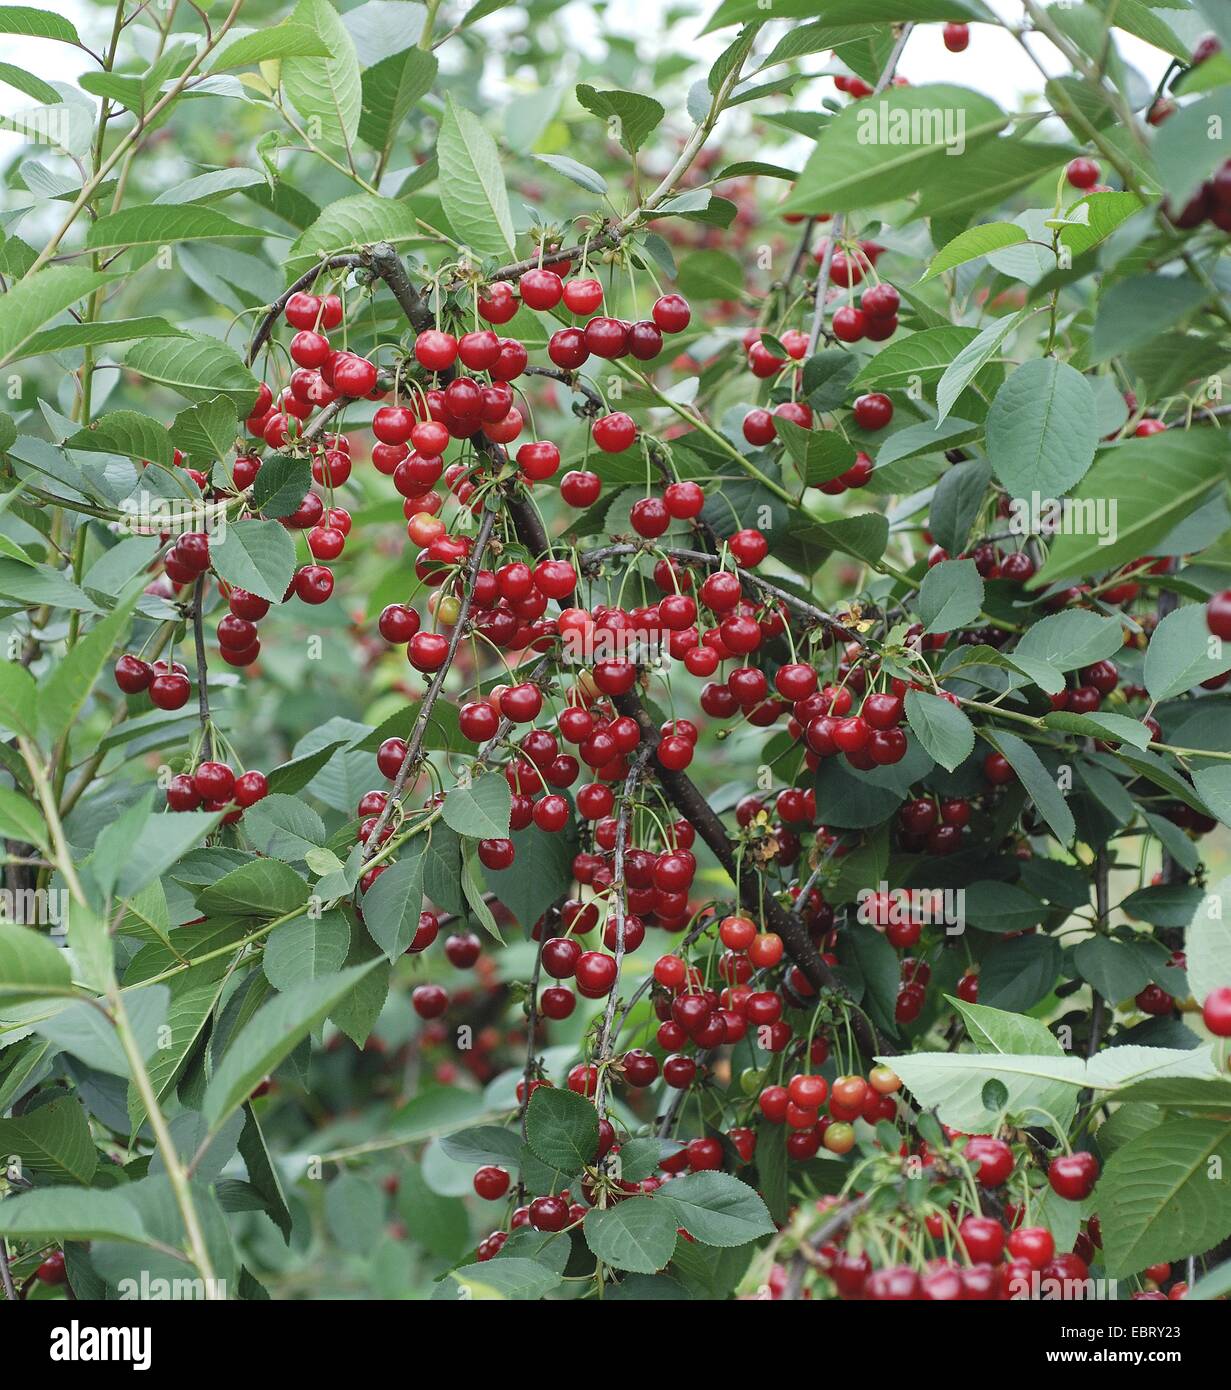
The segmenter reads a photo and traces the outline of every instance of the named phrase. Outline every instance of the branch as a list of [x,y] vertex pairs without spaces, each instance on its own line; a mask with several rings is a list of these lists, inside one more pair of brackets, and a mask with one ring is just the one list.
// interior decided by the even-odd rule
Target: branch
[[202,748],[208,761],[215,757],[215,747],[207,684],[208,674],[203,622],[203,614],[206,574],[202,573],[196,580],[192,605],[192,616],[197,674],[199,714],[203,738]]
[[[782,940],[789,955],[816,990],[832,992],[853,1005],[853,1001],[844,984],[824,962],[799,916],[784,909],[767,890],[759,873],[741,874],[723,824],[694,783],[686,775],[655,765],[655,774],[674,807],[693,825],[734,883],[738,883],[741,902],[747,910],[762,918]],[[643,741],[656,750],[660,735],[654,722],[634,690],[612,698],[619,713],[637,719]],[[866,1056],[889,1055],[894,1050],[886,1045],[863,1014],[851,1007],[850,1019],[856,1041]]]
[[[844,625],[824,610],[756,575],[741,569],[736,572],[742,581],[773,597],[811,621],[828,628],[846,641],[867,645],[864,638]],[[583,573],[592,575],[605,559],[650,552],[651,547],[632,543],[619,543],[586,552],[580,556],[580,565]],[[721,556],[688,549],[672,548],[654,552],[671,560],[678,560],[688,564],[704,564],[711,568],[722,568]]]
[[609,890],[611,908],[614,913],[616,942],[614,952],[616,974],[608,997],[598,1041],[597,1055],[598,1073],[595,1102],[600,1119],[606,1117],[607,1064],[610,1060],[612,1034],[625,951],[626,903],[625,858],[637,786],[653,748],[647,742],[638,752],[623,785],[613,855],[613,880]]
[[246,358],[247,365],[251,366],[271,334],[279,316],[283,313],[291,297],[309,287],[327,270],[344,266],[356,268],[364,264],[363,256],[354,252],[332,256],[319,262],[293,282],[268,308],[252,338]]

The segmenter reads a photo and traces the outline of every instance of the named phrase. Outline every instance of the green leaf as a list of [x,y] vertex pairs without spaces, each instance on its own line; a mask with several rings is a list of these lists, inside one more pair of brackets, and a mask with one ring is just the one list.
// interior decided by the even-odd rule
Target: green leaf
[[1140,956],[1127,944],[1104,936],[1094,936],[1080,942],[1074,949],[1073,960],[1079,974],[1110,1003],[1115,1005],[1132,998],[1150,981],[1151,973]]
[[256,379],[235,350],[218,339],[201,334],[186,333],[177,339],[157,339],[138,342],[125,353],[125,366],[150,381],[169,387],[191,400],[206,400],[221,394],[232,400],[236,408],[236,417],[246,416],[255,402],[258,389]]
[[527,1142],[534,1155],[556,1171],[569,1176],[580,1173],[584,1166],[594,1161],[598,1145],[599,1128],[597,1112],[592,1102],[572,1091],[550,1087],[539,1087],[534,1090],[527,1107]]
[[971,459],[952,466],[941,477],[934,491],[928,516],[928,523],[936,543],[952,554],[962,550],[979,515],[991,480],[990,466],[982,459]]
[[650,1275],[665,1267],[670,1260],[677,1241],[677,1222],[671,1206],[652,1196],[630,1198],[605,1209],[593,1209],[587,1212],[583,1224],[583,1232],[590,1250],[598,1260],[612,1268]]
[[961,1015],[969,1037],[980,1052],[1019,1055],[1064,1056],[1064,1051],[1044,1022],[1025,1015],[999,1010],[985,1005],[971,1004],[947,995],[946,1001]]
[[401,858],[377,877],[363,897],[362,903],[364,924],[372,938],[392,961],[405,953],[415,936],[423,903],[424,852],[413,840]]
[[690,254],[681,259],[676,279],[681,292],[694,299],[725,299],[738,298],[743,292],[745,275],[742,264],[728,252],[717,250],[702,250]]
[[446,795],[442,813],[445,823],[460,834],[475,838],[502,838],[508,836],[512,802],[510,789],[506,778],[500,773],[492,772],[482,776],[467,786],[456,786]]
[[1063,845],[1070,845],[1077,833],[1072,814],[1052,775],[1045,767],[1032,747],[1016,736],[998,728],[991,740],[1011,765],[1040,814]]
[[945,369],[937,387],[937,426],[947,418],[955,403],[981,370],[998,352],[1004,342],[1024,321],[1031,311],[1025,308],[1017,313],[993,320],[972,340],[960,350]]
[[637,93],[618,90],[599,91],[587,84],[577,84],[576,97],[580,104],[607,124],[609,137],[617,140],[630,154],[635,155],[666,115],[664,106],[653,98]]
[[907,722],[931,757],[951,772],[973,752],[975,737],[973,726],[967,716],[958,708],[945,699],[925,691],[910,690],[907,694],[905,704]]
[[142,1243],[148,1239],[139,1211],[121,1190],[87,1189],[53,1186],[11,1197],[0,1204],[0,1236],[35,1241],[116,1241]]
[[300,799],[284,794],[270,793],[246,814],[244,822],[249,840],[265,854],[273,858],[290,862],[304,859],[308,852],[325,844],[327,833],[319,815]]
[[1009,119],[992,100],[969,89],[942,84],[926,84],[921,86],[891,87],[875,100],[847,105],[821,132],[814,149],[781,210],[798,213],[843,212],[870,207],[911,195],[927,185],[943,168],[949,155],[962,155],[1003,128]]
[[304,1037],[328,1016],[332,1010],[376,964],[374,960],[323,978],[307,981],[268,1000],[232,1041],[205,1090],[202,1111],[211,1133],[215,1133],[231,1112],[243,1103],[256,1085],[276,1068]]
[[18,792],[6,787],[0,787],[0,836],[46,849],[48,845],[48,831],[41,813],[34,804]]
[[605,195],[608,189],[606,179],[596,171],[568,156],[544,154],[535,154],[537,159],[581,187],[600,196]]
[[423,236],[416,215],[409,204],[365,193],[340,199],[328,205],[292,246],[285,265],[288,278],[309,269],[321,257],[379,241],[388,241],[395,244],[411,241]]
[[269,793],[289,795],[301,790],[309,784],[320,770],[327,764],[338,749],[344,746],[344,740],[335,740],[312,752],[303,755],[273,769],[268,776]]
[[811,519],[791,529],[790,538],[810,547],[839,551],[874,565],[883,554],[888,541],[889,527],[887,518],[882,513],[868,512],[829,520]]
[[950,632],[971,622],[979,616],[984,600],[984,583],[973,560],[947,560],[929,569],[920,588],[918,599],[918,613],[926,624],[925,632]]
[[41,9],[22,6],[0,6],[0,32],[28,37],[41,37],[71,44],[80,43],[76,28],[67,18]]
[[295,911],[307,901],[308,887],[304,879],[287,865],[271,859],[254,859],[228,872],[203,889],[198,897],[198,906],[205,915],[276,917]]
[[283,91],[300,116],[317,127],[317,139],[324,143],[350,147],[358,132],[362,101],[360,67],[354,43],[333,6],[326,0],[300,0],[290,17],[290,23],[310,28],[320,37],[329,55],[325,57],[289,57],[281,63],[280,73]]
[[1231,878],[1224,878],[1202,901],[1194,914],[1185,936],[1187,979],[1193,995],[1201,1003],[1213,990],[1231,985]]
[[1086,666],[1115,655],[1123,647],[1123,627],[1118,619],[1099,615],[1087,610],[1072,610],[1046,617],[1032,624],[1021,638],[1014,653],[1015,659],[1026,658],[1064,672]]
[[88,1185],[96,1169],[98,1156],[92,1138],[86,1113],[77,1097],[62,1095],[55,1099],[8,1119],[0,1119],[0,1150],[19,1159],[22,1165],[40,1173]]
[[1057,241],[1068,248],[1073,258],[1085,253],[1106,239],[1115,229],[1145,206],[1142,199],[1133,192],[1107,192],[1086,195],[1065,212],[1066,219],[1085,218],[1082,222],[1068,224],[1059,229]]
[[38,710],[41,727],[49,740],[54,743],[67,733],[80,713],[113,649],[121,641],[129,626],[134,608],[142,593],[141,588],[134,588],[109,615],[87,632],[39,684]]
[[302,503],[305,495],[311,489],[311,466],[308,460],[290,455],[275,455],[265,458],[252,486],[251,499],[253,509],[258,510],[267,519],[282,519],[293,514]]
[[1131,1140],[1109,1158],[1093,1198],[1101,1211],[1116,1212],[1104,1231],[1104,1255],[1109,1276],[1122,1278],[1154,1263],[1175,1260],[1213,1248],[1231,1232],[1231,1205],[1225,1200],[1225,1173],[1231,1161],[1231,1126],[1226,1120],[1171,1117],[1167,1124]]
[[307,981],[335,975],[341,971],[346,961],[350,943],[350,924],[342,911],[333,910],[314,919],[305,915],[284,923],[274,929],[266,940],[262,963],[265,974],[274,988],[283,993]]
[[730,1174],[716,1171],[703,1171],[683,1175],[661,1190],[652,1200],[667,1202],[674,1210],[678,1224],[701,1244],[718,1247],[735,1247],[772,1233],[775,1228],[763,1201],[751,1187]]
[[102,249],[143,245],[160,245],[191,240],[218,239],[259,239],[274,234],[242,224],[214,209],[193,205],[166,205],[148,204],[105,215],[91,225],[86,242],[87,249]]
[[1169,430],[1151,437],[1131,440],[1104,451],[1073,495],[1072,503],[1088,512],[1100,505],[1108,509],[1114,525],[1110,544],[1102,544],[1093,526],[1065,530],[1052,540],[1048,561],[1029,583],[1034,588],[1112,568],[1146,554],[1192,511],[1221,478],[1224,455],[1217,433],[1201,430]]
[[225,459],[235,446],[238,431],[234,407],[226,397],[219,397],[182,411],[177,415],[170,431],[176,445],[192,459],[210,467],[217,460]]
[[1192,775],[1194,784],[1198,793],[1213,815],[1225,825],[1231,825],[1231,766],[1223,763],[1216,766],[1195,770]]
[[70,993],[72,978],[67,954],[34,929],[0,922],[0,999],[9,1004]]
[[141,854],[131,856],[120,866],[115,893],[122,899],[128,899],[138,893],[181,859],[183,855],[217,827],[222,818],[223,812],[181,812],[153,816],[142,829]]
[[263,30],[252,31],[227,42],[220,48],[208,69],[211,73],[226,71],[270,61],[293,58],[328,57],[331,50],[315,27],[304,23],[293,23],[288,21]]
[[537,1303],[561,1283],[561,1275],[538,1261],[524,1258],[510,1257],[466,1265],[449,1271],[449,1277],[436,1285],[432,1296],[434,1300],[482,1301],[509,1300]]
[[1154,152],[1164,189],[1174,207],[1182,207],[1197,191],[1202,182],[1216,171],[1231,153],[1228,142],[1231,131],[1231,90],[1225,86],[1177,109],[1158,129],[1154,136]]
[[[95,612],[98,608],[81,589],[66,578],[63,572],[48,565],[34,565],[18,559],[2,557],[0,561],[0,600],[15,600],[18,606],[34,606],[47,605],[82,612]],[[34,684],[25,667],[17,667],[18,677],[0,677],[0,681],[18,690]],[[4,718],[2,706],[6,696],[0,691],[0,718]],[[30,727],[36,722],[31,718]]]
[[1151,637],[1144,664],[1144,682],[1154,702],[1165,701],[1231,669],[1231,646],[1212,636],[1206,621],[1206,610],[1204,604],[1192,604],[1175,609],[1161,620]]
[[935,1107],[940,1122],[968,1132],[986,1133],[997,1116],[984,1107],[982,1089],[988,1079],[998,1079],[1010,1093],[1005,1111],[1027,1123],[1066,1125],[1075,1112],[1078,1094],[1083,1084],[1085,1069],[1082,1058],[1070,1055],[992,1054],[928,1053],[879,1058],[896,1071],[918,1105],[928,1109]]
[[1012,223],[992,222],[971,227],[951,240],[936,254],[919,283],[923,283],[956,266],[987,255],[992,252],[1028,240],[1024,229]]
[[941,160],[922,189],[913,214],[915,218],[945,218],[966,219],[1006,203],[1015,194],[1030,187],[1041,176],[1061,167],[1082,151],[1071,145],[1014,138],[985,140],[959,158]]
[[224,540],[211,545],[211,562],[216,573],[236,587],[245,589],[275,603],[281,602],[294,575],[296,564],[295,546],[286,528],[274,520],[246,520],[228,523]]
[[[165,1033],[159,1040],[161,1045],[155,1048],[147,1060],[147,1071],[156,1095],[161,1099],[170,1091],[182,1074],[189,1057],[205,1030],[229,977],[232,963],[225,955],[192,967],[171,978],[168,983],[170,996],[165,1019]],[[128,1111],[133,1130],[139,1129],[147,1114],[135,1083],[130,1083],[128,1093]]]
[[1184,276],[1137,275],[1116,281],[1101,297],[1090,342],[1090,361],[1099,362],[1147,344],[1161,333],[1181,323],[1206,299],[1209,292],[1195,280]]
[[[47,322],[109,281],[113,277],[78,266],[49,266],[11,286],[4,296],[5,311],[0,321],[0,366],[24,355],[24,349]],[[3,32],[2,19],[4,11],[0,8],[0,32]]]
[[477,116],[456,104],[449,94],[438,137],[437,152],[440,167],[439,188],[444,212],[458,237],[482,255],[501,256],[512,253],[515,239],[503,169],[498,149]]
[[523,1141],[516,1130],[493,1125],[480,1125],[446,1136],[441,1141],[441,1148],[450,1157],[461,1163],[476,1167],[489,1164],[504,1167],[514,1171],[519,1167]]
[[183,332],[160,317],[151,316],[128,319],[121,319],[91,323],[70,323],[37,332],[26,342],[21,355],[29,357],[58,352],[77,347],[98,346],[149,338],[183,337]]
[[878,353],[866,363],[852,384],[852,390],[859,391],[875,388],[881,390],[908,389],[916,379],[923,384],[939,379],[961,352],[979,336],[973,328],[945,326],[925,329],[900,338]]
[[1075,715],[1065,711],[1052,711],[1044,716],[1043,723],[1045,727],[1083,736],[1111,740],[1118,743],[1127,742],[1138,748],[1145,748],[1151,737],[1150,732],[1141,721],[1115,714]]
[[1036,492],[1047,498],[1059,498],[1083,478],[1092,464],[1098,440],[1094,395],[1089,381],[1070,365],[1050,358],[1030,360],[1011,374],[997,392],[989,411],[986,424],[988,453],[994,474],[1012,496],[1027,496]]
[[853,445],[836,432],[819,429],[806,429],[789,420],[777,418],[775,423],[778,434],[783,440],[801,478],[808,486],[816,487],[837,477],[854,463],[856,452]]
[[391,147],[405,118],[417,101],[429,92],[436,77],[438,64],[435,56],[416,47],[411,47],[382,59],[362,73],[362,113],[358,129],[360,138],[377,150],[385,151]]

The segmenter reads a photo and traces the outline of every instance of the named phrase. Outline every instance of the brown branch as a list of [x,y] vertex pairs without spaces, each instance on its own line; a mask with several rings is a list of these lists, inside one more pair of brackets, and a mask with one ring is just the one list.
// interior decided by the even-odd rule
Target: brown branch
[[203,737],[202,749],[208,761],[215,757],[215,744],[207,684],[208,672],[204,633],[203,614],[206,578],[203,572],[196,580],[191,610],[196,659],[199,714]]
[[[735,571],[742,583],[752,586],[764,594],[768,594],[813,622],[829,628],[844,640],[866,645],[865,639],[838,621],[831,614],[762,578],[745,570]],[[651,552],[651,546],[629,543],[619,543],[582,553],[580,560],[582,572],[591,576],[605,559]],[[688,564],[703,564],[713,568],[721,568],[721,557],[704,552],[678,548],[655,551],[671,560],[678,560]]]
[[336,255],[319,262],[293,282],[268,308],[251,340],[246,359],[247,364],[251,366],[270,336],[278,318],[284,311],[290,298],[313,284],[318,277],[327,270],[344,266],[356,268],[365,264],[362,255],[354,253]]
[[[853,1001],[844,984],[823,961],[806,927],[797,915],[784,909],[766,888],[759,873],[740,874],[733,847],[720,819],[688,776],[663,767],[655,761],[655,774],[672,804],[692,824],[732,880],[739,885],[740,900],[746,909],[764,920],[782,940],[788,954],[816,990],[834,993],[853,1005]],[[656,750],[660,735],[656,726],[635,691],[612,697],[619,714],[635,718],[639,726],[642,739]],[[849,1017],[858,1046],[868,1057],[892,1053],[862,1012],[852,1007]]]
[[524,375],[544,377],[568,386],[572,391],[584,397],[586,404],[582,413],[592,416],[601,413],[605,413],[607,408],[600,394],[580,379],[579,374],[559,368],[540,366],[527,366],[524,370]]
[[616,942],[614,953],[616,971],[605,1009],[597,1047],[598,1076],[595,1103],[600,1118],[606,1118],[607,1064],[610,1060],[612,1032],[625,953],[626,903],[625,858],[637,786],[653,748],[645,743],[637,754],[624,782],[618,815],[613,856],[613,880],[609,890],[611,908],[614,913]]

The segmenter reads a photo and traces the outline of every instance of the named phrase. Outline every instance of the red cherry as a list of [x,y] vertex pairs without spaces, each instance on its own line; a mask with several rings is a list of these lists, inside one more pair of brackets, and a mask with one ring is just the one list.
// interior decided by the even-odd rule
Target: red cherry
[[630,416],[623,412],[615,412],[608,415],[599,417],[595,420],[592,429],[592,435],[595,443],[603,452],[616,453],[630,448],[636,437],[636,425]]
[[154,670],[149,664],[137,657],[130,654],[124,654],[117,660],[114,670],[114,678],[119,689],[127,694],[136,694],[148,689],[154,677]]
[[1087,190],[1091,188],[1098,182],[1100,173],[1099,165],[1093,160],[1083,157],[1078,157],[1071,161],[1066,168],[1066,177],[1071,186],[1080,190]]
[[1010,1232],[1007,1241],[1007,1247],[1010,1255],[1017,1260],[1023,1260],[1034,1270],[1041,1270],[1052,1260],[1055,1249],[1055,1243],[1050,1231],[1043,1227],[1020,1227]]
[[1098,1174],[1098,1162],[1094,1155],[1087,1151],[1080,1151],[1059,1156],[1051,1161],[1048,1171],[1049,1183],[1058,1196],[1073,1201],[1082,1201],[1091,1194]]
[[518,301],[511,284],[505,281],[497,281],[489,285],[486,295],[480,294],[477,307],[479,315],[488,322],[500,325],[505,323],[514,317],[518,309]]
[[560,483],[560,493],[562,498],[570,507],[585,508],[594,504],[601,494],[602,486],[599,474],[587,471],[571,470],[562,477]]
[[164,672],[153,676],[148,688],[151,701],[156,707],[165,710],[173,710],[181,708],[187,701],[192,690],[187,676],[178,672]]
[[964,23],[950,22],[945,24],[942,32],[944,44],[947,50],[953,53],[959,53],[965,51],[969,43],[969,26]]
[[233,800],[241,807],[248,807],[263,799],[268,794],[269,788],[268,781],[264,774],[258,771],[250,771],[237,778],[234,785]]
[[418,670],[425,673],[436,671],[443,664],[448,652],[448,641],[443,635],[418,631],[411,639],[408,648],[408,660]]
[[532,309],[543,311],[554,308],[563,298],[563,285],[559,275],[551,270],[540,267],[525,272],[520,278],[518,287],[523,303]]
[[866,335],[867,323],[863,311],[847,304],[834,313],[832,320],[832,330],[835,337],[842,342],[857,342]]
[[476,1194],[486,1200],[499,1200],[509,1190],[510,1178],[507,1170],[491,1165],[487,1165],[478,1169],[474,1175],[473,1184]]
[[887,395],[877,392],[863,395],[856,399],[853,406],[853,413],[857,424],[862,428],[872,431],[879,430],[885,427],[891,422],[894,412],[893,403]]
[[656,300],[651,312],[654,323],[665,333],[676,334],[686,329],[691,319],[691,309],[686,299],[677,293],[669,293]]
[[1231,1037],[1231,987],[1225,986],[1214,989],[1204,1000],[1202,1014],[1205,1025],[1215,1037]]
[[563,301],[570,312],[580,315],[591,315],[603,302],[603,287],[597,279],[589,278],[575,278],[564,284],[562,293]]

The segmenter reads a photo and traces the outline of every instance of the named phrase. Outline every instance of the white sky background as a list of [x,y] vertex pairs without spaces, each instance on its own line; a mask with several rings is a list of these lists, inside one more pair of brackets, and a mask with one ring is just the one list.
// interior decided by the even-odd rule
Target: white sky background
[[[1041,91],[1042,77],[1009,33],[987,26],[973,26],[970,47],[962,54],[949,54],[943,45],[940,24],[924,25],[911,37],[900,71],[914,83],[945,81],[983,91],[1009,112],[1025,108],[1027,95]],[[603,25],[642,42],[648,56],[673,49],[713,60],[735,32],[730,29],[698,39],[697,32],[718,0],[697,0],[697,19],[682,21],[663,33],[659,0],[610,0]],[[2,58],[54,83],[88,70],[91,61],[79,51],[51,41],[6,35],[0,38]],[[574,0],[556,15],[555,26],[569,38],[564,48],[597,52],[602,25],[587,0]],[[98,50],[104,45],[111,23],[108,9],[71,0],[58,0],[46,8],[73,21],[86,43]],[[1166,56],[1122,32],[1117,36],[1122,56],[1154,87],[1166,67]],[[825,80],[797,87],[794,101],[804,109],[817,109],[823,97],[834,94],[831,81]],[[1051,73],[1067,71],[1066,65],[1046,39],[1030,39],[1031,46]],[[519,23],[515,12],[496,14],[481,22],[480,31],[493,38]],[[29,107],[29,100],[13,89],[0,86],[0,111],[8,115]],[[1019,0],[988,0],[992,9],[1014,22],[1022,16]],[[0,158],[7,161],[24,138],[0,131]],[[501,75],[493,72],[490,96],[495,105],[512,93]],[[808,71],[823,69],[828,55],[821,52],[803,60]],[[1182,21],[1190,18],[1177,11],[1164,11],[1164,17],[1183,33]],[[760,49],[763,53],[788,24],[775,24]],[[733,114],[734,128],[744,125],[752,113],[746,108]],[[768,110],[782,109],[782,98],[772,100]],[[446,12],[464,7],[446,0]],[[403,11],[411,0],[392,0]],[[569,75],[566,57],[560,76]]]

